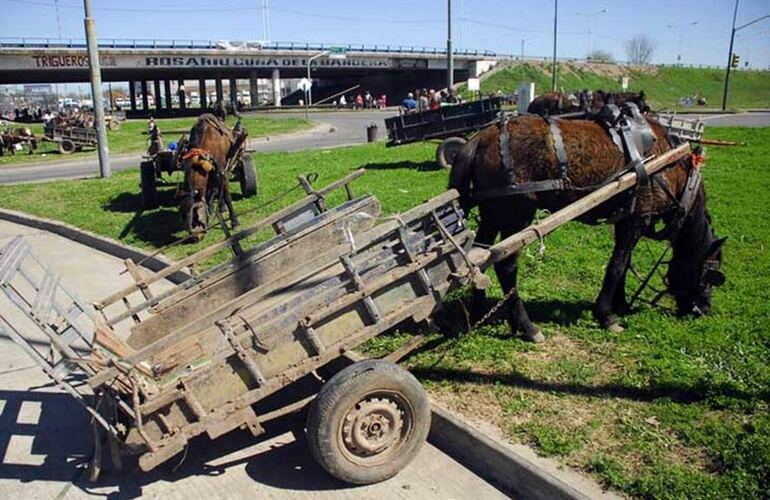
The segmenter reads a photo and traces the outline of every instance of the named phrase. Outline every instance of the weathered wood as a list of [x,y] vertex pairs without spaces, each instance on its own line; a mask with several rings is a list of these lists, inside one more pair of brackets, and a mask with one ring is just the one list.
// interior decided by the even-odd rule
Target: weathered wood
[[122,290],[114,293],[94,304],[97,309],[103,309],[125,296],[162,279],[190,265],[203,260],[231,246],[234,241],[239,241],[252,235],[262,229],[271,225],[306,204],[315,202],[319,197],[331,192],[363,175],[365,171],[361,169],[323,188],[316,193],[310,195],[259,221],[229,238],[210,246],[167,267]]
[[[489,258],[482,262],[478,261],[475,263],[481,267],[487,267],[512,255],[525,246],[548,234],[562,225],[580,216],[616,195],[634,186],[638,180],[635,172],[630,172],[623,175],[615,181],[596,190],[544,219],[539,223],[531,225],[515,234],[501,241],[489,249],[490,253]],[[679,159],[687,155],[690,151],[689,142],[647,161],[644,166],[650,176]],[[478,257],[482,254],[476,253],[473,257]]]

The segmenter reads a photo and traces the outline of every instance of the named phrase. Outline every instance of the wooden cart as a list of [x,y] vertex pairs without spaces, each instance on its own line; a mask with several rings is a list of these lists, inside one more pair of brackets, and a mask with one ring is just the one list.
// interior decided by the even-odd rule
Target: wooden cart
[[58,144],[58,149],[61,154],[67,155],[80,150],[85,147],[97,147],[98,143],[96,129],[68,126],[62,127],[58,125],[45,131],[45,135],[42,138],[43,141],[54,142]]
[[437,163],[445,168],[450,168],[454,157],[466,142],[469,136],[488,126],[500,118],[502,98],[494,97],[457,105],[443,106],[439,109],[407,114],[403,114],[386,119],[385,123],[388,133],[388,147],[411,143],[438,139],[442,140],[437,149],[436,155]]
[[[252,226],[155,274],[146,274],[129,260],[126,265],[136,282],[89,307],[61,285],[57,277],[30,254],[23,239],[13,240],[0,254],[0,287],[38,328],[32,332],[2,320],[0,326],[30,354],[56,382],[81,401],[108,434],[116,449],[139,454],[139,466],[147,471],[181,452],[192,438],[205,433],[212,440],[236,428],[248,428],[255,436],[262,433],[265,422],[309,406],[306,428],[311,453],[332,475],[353,483],[372,483],[393,476],[415,456],[427,436],[430,423],[430,407],[421,385],[406,371],[386,360],[370,360],[351,364],[356,346],[406,320],[425,321],[451,288],[467,280],[472,272],[465,255],[474,239],[456,202],[457,194],[449,191],[397,217],[381,219],[379,202],[372,196],[352,197],[350,183],[361,171],[301,199]],[[170,288],[164,278],[224,251],[232,253],[231,259]],[[344,187],[348,200],[332,208],[328,206],[327,195]],[[246,246],[263,228],[276,233],[270,240]],[[314,388],[308,393],[292,393],[300,382]],[[281,404],[271,406],[270,396],[281,392]],[[50,340],[46,344],[31,339],[41,333]]]

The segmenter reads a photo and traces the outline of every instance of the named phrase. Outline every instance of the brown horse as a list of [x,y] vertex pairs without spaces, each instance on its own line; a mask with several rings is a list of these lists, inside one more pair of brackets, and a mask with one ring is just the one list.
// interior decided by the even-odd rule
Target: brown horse
[[228,161],[233,154],[233,135],[226,125],[210,114],[202,114],[191,129],[189,141],[181,155],[185,179],[184,189],[180,191],[182,215],[187,223],[187,228],[194,239],[200,239],[209,225],[209,216],[216,202],[221,215],[226,204],[229,213],[232,227],[237,227],[239,223],[233,207],[229,185]]
[[531,114],[536,114],[542,116],[551,116],[573,112],[580,111],[580,104],[579,100],[576,96],[559,92],[546,92],[532,100],[528,107],[527,112]]
[[607,104],[614,104],[619,107],[628,102],[635,103],[641,112],[645,113],[650,111],[644,91],[637,93],[627,92],[613,93],[600,90],[593,92],[583,90],[574,94],[566,94],[562,92],[547,92],[535,98],[528,107],[527,113],[543,116],[552,116],[583,111],[592,114],[599,111]]
[[[528,115],[509,119],[506,123],[490,126],[467,143],[460,152],[450,174],[450,187],[458,189],[465,209],[479,205],[480,224],[476,241],[484,246],[493,244],[498,234],[504,239],[530,224],[538,207],[555,211],[576,200],[614,175],[626,169],[627,160],[603,126],[588,120],[552,120],[559,129],[568,161],[566,165],[558,160],[551,128],[546,120],[537,116]],[[679,203],[691,177],[692,159],[675,162],[657,175],[657,181],[640,182],[633,195],[614,197],[582,217],[582,222],[595,223],[602,220],[614,223],[615,245],[594,310],[594,316],[602,327],[621,331],[617,318],[629,310],[625,292],[625,280],[633,249],[643,234],[651,235],[656,221],[663,220],[672,230],[665,236],[672,241],[673,253],[667,275],[668,286],[676,301],[679,314],[701,314],[708,313],[712,288],[725,280],[719,269],[723,241],[714,236],[706,206],[706,194],[701,182],[688,187],[693,195],[690,210],[683,210]],[[494,265],[504,293],[511,292],[509,321],[513,331],[522,331],[526,340],[541,341],[545,338],[531,322],[516,290],[518,253]],[[500,187],[556,179],[567,180],[566,189],[484,197],[479,194],[501,191]],[[657,141],[645,154],[660,154],[672,148],[662,126],[655,121],[639,117],[648,122]],[[476,291],[474,313],[477,317],[484,302],[483,291]],[[508,150],[501,155],[501,128],[506,126]]]

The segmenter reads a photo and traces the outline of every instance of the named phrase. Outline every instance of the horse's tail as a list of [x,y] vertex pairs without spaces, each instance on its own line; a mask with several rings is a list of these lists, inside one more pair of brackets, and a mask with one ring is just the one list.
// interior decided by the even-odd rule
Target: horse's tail
[[460,194],[460,203],[463,209],[467,211],[471,205],[471,196],[472,166],[475,159],[479,143],[479,136],[477,135],[464,145],[455,158],[449,176],[449,188],[458,190]]

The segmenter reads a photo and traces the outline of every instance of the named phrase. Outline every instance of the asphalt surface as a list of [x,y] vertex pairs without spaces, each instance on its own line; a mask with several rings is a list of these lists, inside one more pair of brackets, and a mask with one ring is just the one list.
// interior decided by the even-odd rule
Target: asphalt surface
[[[255,439],[248,432],[234,431],[215,441],[202,438],[192,441],[184,457],[177,457],[148,474],[138,471],[136,462],[126,461],[123,472],[103,471],[101,479],[95,484],[89,482],[86,468],[91,452],[92,437],[86,413],[72,397],[55,387],[31,359],[6,337],[0,337],[0,498],[84,498],[98,496],[114,499],[140,497],[174,499],[254,498],[281,499],[309,498],[318,499],[378,499],[383,498],[426,499],[507,498],[503,494],[433,446],[426,444],[416,459],[395,477],[383,483],[362,487],[355,487],[335,480],[313,461],[303,442],[296,441],[292,434],[279,428],[268,432],[267,437]],[[0,249],[16,235],[25,235],[36,254],[61,275],[63,283],[74,289],[87,302],[94,301],[127,284],[129,277],[119,274],[123,267],[120,260],[52,234],[0,221]],[[0,314],[16,325],[23,319],[0,293]]]
[[[295,151],[310,149],[325,149],[365,143],[367,139],[366,134],[366,127],[373,123],[378,125],[380,138],[384,137],[384,119],[394,114],[393,110],[377,111],[312,112],[309,119],[317,124],[311,130],[294,133],[254,139],[249,145],[258,152]],[[44,162],[37,164],[28,164],[17,167],[0,167],[0,183],[19,183],[95,176],[98,172],[98,159],[94,156],[86,159]],[[141,154],[116,155],[111,157],[111,169],[115,171],[138,167],[143,158]],[[285,112],[261,113],[256,115],[274,118],[288,117],[305,118],[305,113]]]
[[[324,149],[366,143],[366,128],[373,123],[378,125],[380,139],[385,139],[384,118],[395,115],[393,110],[381,111],[327,111],[310,113],[310,119],[317,124],[312,130],[252,140],[250,146],[259,152],[297,151],[308,149]],[[66,161],[56,161],[13,167],[0,167],[0,183],[13,183],[36,182],[59,179],[88,177],[97,175],[98,165],[95,156],[91,158]],[[686,117],[699,117],[706,122],[707,126],[730,126],[763,127],[770,126],[770,111],[749,113],[705,115],[691,114],[679,114]],[[115,171],[138,167],[142,156],[137,154],[112,156],[111,167]],[[256,114],[275,118],[284,117],[305,117],[303,112],[274,112]]]

